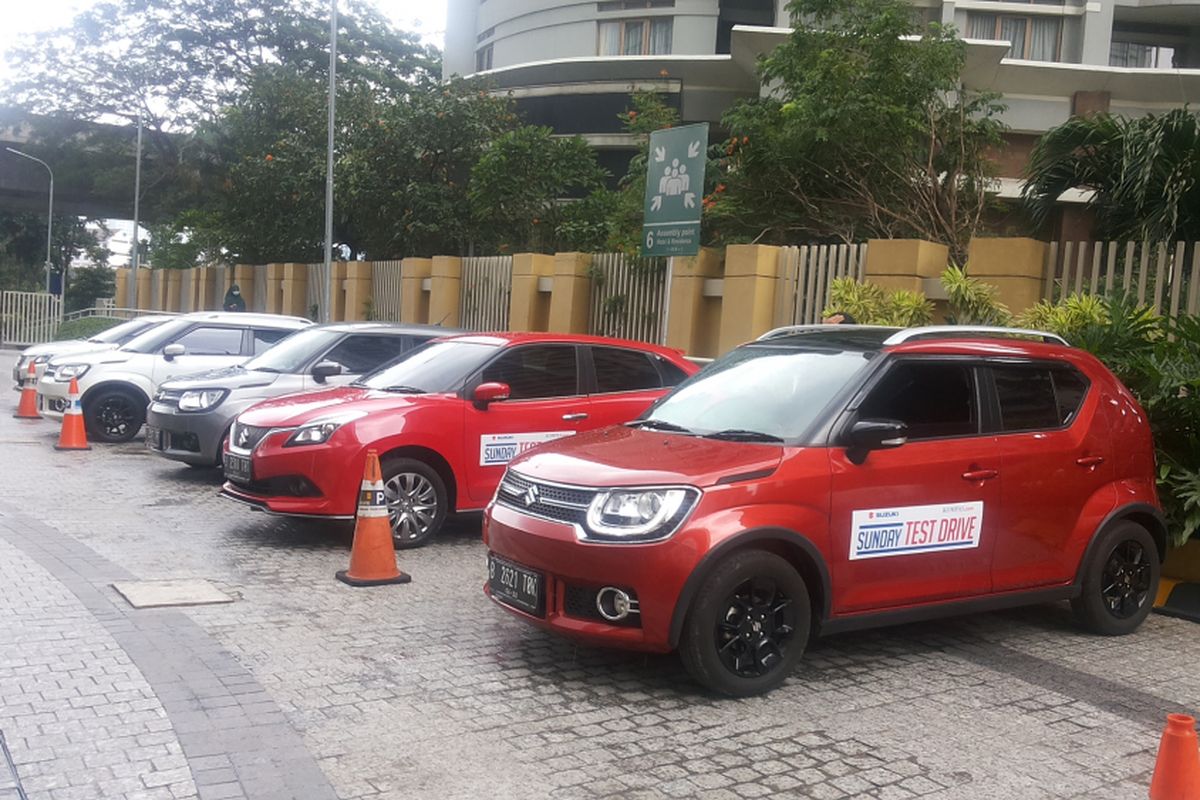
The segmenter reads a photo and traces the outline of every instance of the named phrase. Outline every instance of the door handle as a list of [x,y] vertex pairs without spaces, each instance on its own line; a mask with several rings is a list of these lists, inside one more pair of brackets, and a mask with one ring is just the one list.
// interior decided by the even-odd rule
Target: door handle
[[561,418],[564,421],[577,421],[587,419],[588,414],[583,412],[573,413],[563,414]]
[[1086,456],[1076,459],[1076,464],[1082,467],[1089,468],[1093,468],[1103,463],[1105,458],[1101,456]]
[[996,478],[999,474],[997,470],[991,469],[978,469],[976,470],[970,470],[962,473],[962,478],[967,481],[974,482],[980,482]]

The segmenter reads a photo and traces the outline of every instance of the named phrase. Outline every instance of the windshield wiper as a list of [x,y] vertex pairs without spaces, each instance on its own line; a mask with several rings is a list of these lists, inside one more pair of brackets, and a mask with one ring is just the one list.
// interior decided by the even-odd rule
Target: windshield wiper
[[383,387],[383,391],[396,393],[409,394],[421,394],[426,393],[426,391],[418,387],[407,385],[393,385],[391,386]]
[[652,419],[640,419],[627,423],[628,427],[648,428],[656,430],[693,434],[690,429],[670,422]]
[[727,429],[703,435],[705,438],[735,441],[783,443],[784,439],[774,435],[758,431],[742,429]]

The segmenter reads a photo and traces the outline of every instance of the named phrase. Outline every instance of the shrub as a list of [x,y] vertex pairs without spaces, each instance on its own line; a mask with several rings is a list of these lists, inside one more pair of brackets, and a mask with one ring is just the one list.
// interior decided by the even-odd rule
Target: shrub
[[59,326],[55,334],[54,340],[87,339],[124,321],[119,319],[104,317],[85,317],[77,320],[66,321]]
[[852,278],[837,278],[830,283],[830,303],[822,313],[826,316],[839,312],[850,313],[860,324],[893,325],[903,327],[925,325],[933,319],[934,305],[919,292],[900,290],[889,293],[875,283],[857,281]]

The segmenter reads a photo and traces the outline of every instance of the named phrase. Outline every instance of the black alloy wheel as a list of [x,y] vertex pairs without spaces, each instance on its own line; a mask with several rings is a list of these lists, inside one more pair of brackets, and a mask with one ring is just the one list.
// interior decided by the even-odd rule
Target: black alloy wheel
[[1125,540],[1113,550],[1105,564],[1101,581],[1103,598],[1110,614],[1119,619],[1127,619],[1137,613],[1148,599],[1151,577],[1149,557],[1142,545],[1135,540]]
[[144,421],[145,409],[129,393],[118,390],[105,390],[90,398],[83,410],[88,433],[97,441],[107,443],[119,443],[131,441],[140,429]]
[[1152,610],[1160,574],[1159,550],[1149,532],[1143,526],[1131,521],[1121,521],[1100,535],[1095,543],[1088,561],[1083,568],[1079,596],[1072,600],[1072,609],[1086,628],[1101,635],[1124,635],[1136,630]]
[[754,577],[740,584],[725,600],[725,609],[718,618],[714,632],[722,664],[731,672],[740,677],[757,678],[764,676],[781,663],[787,641],[795,632],[795,602],[783,592],[773,580],[763,577]]

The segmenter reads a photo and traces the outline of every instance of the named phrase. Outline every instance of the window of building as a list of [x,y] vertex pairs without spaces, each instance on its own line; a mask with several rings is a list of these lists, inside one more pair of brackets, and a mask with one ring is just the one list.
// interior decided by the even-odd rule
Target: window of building
[[1062,20],[1057,17],[1024,16],[976,13],[968,13],[967,38],[1008,41],[1011,45],[1006,57],[1017,59],[1039,61],[1060,61],[1060,51]]
[[477,43],[480,43],[493,36],[495,32],[494,25],[477,35]]
[[476,51],[476,72],[491,70],[493,65],[493,45],[488,45]]
[[1132,42],[1113,40],[1110,45],[1109,65],[1118,67],[1135,68],[1155,68],[1168,69],[1174,67],[1174,48],[1156,46]]
[[598,54],[604,56],[657,55],[671,53],[673,21],[669,16],[645,19],[634,19],[603,21],[599,23]]
[[610,12],[653,8],[674,7],[676,0],[607,0],[596,4],[598,12]]

